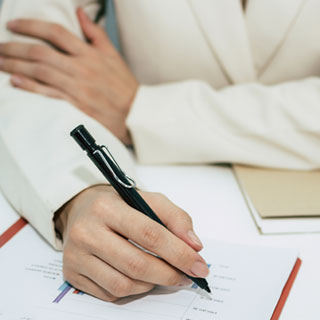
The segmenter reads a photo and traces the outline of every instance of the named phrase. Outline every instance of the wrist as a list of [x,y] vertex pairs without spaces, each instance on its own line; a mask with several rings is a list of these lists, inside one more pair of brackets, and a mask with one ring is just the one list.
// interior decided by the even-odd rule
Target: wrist
[[53,221],[54,221],[55,229],[56,234],[59,239],[63,241],[64,236],[63,238],[64,231],[66,228],[68,218],[68,214],[69,210],[67,210],[67,204],[66,204],[55,213]]
[[98,186],[94,186],[86,189],[82,191],[76,195],[70,200],[66,203],[55,213],[53,221],[54,221],[55,229],[57,235],[61,240],[65,240],[65,235],[70,217],[75,210],[73,210],[77,203],[81,200],[82,196],[92,189],[96,188]]
[[109,191],[114,189],[109,185],[94,185],[82,191],[75,196],[55,213],[53,221],[55,225],[55,229],[57,236],[63,241],[65,241],[67,237],[68,229],[73,223],[77,218],[78,213],[82,211],[88,201],[93,196],[97,193]]

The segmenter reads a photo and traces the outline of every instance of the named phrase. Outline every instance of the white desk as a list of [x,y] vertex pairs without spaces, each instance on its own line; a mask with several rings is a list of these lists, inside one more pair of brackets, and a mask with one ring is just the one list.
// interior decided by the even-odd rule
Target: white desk
[[148,190],[159,191],[165,194],[173,201],[185,209],[193,218],[196,230],[201,236],[215,238],[231,242],[280,247],[289,247],[298,248],[303,262],[299,273],[281,316],[281,320],[320,320],[320,234],[284,235],[260,235],[255,225],[236,181],[231,170],[226,168],[212,166],[204,167],[147,167],[139,166],[138,174]]
[[[196,230],[201,236],[233,242],[281,247],[292,247],[300,249],[303,263],[288,300],[282,313],[281,320],[320,320],[320,315],[320,256],[319,252],[320,242],[320,234],[304,235],[288,235],[264,236],[259,234],[233,175],[231,169],[213,166],[203,167],[196,166],[190,167],[154,167],[138,166],[138,175],[148,190],[161,192],[165,194],[172,200],[186,210],[193,218]],[[0,213],[0,225],[3,230],[5,224],[9,226],[15,214],[8,218]],[[7,204],[0,202],[0,208]]]

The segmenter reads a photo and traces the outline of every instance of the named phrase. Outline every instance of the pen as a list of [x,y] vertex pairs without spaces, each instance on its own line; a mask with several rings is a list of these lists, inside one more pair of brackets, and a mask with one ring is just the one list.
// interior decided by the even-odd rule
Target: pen
[[[83,150],[86,151],[88,156],[126,203],[137,210],[146,215],[166,228],[164,224],[145,201],[137,191],[135,187],[135,182],[123,172],[106,146],[102,145],[102,146],[97,145],[95,140],[85,127],[80,125],[72,130],[70,134]],[[193,277],[186,274],[184,274],[202,289],[206,290],[209,294],[211,292],[206,279]]]

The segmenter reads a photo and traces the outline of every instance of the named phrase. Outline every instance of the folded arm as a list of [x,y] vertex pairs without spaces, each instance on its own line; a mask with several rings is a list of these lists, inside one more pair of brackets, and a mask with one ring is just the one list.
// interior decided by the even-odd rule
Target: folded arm
[[320,132],[318,122],[320,115],[320,80],[317,76],[310,78],[268,86],[256,83],[236,85],[218,91],[201,81],[190,81],[152,86],[141,86],[131,109],[127,121],[134,143],[136,152],[139,160],[146,163],[207,163],[228,162],[270,167],[296,169],[311,169],[320,167],[320,159],[317,151],[320,140]]
[[[67,48],[72,41],[66,41],[67,37],[61,36],[57,45],[65,51],[70,51],[66,57],[57,52],[53,55],[43,54],[40,60],[23,52],[28,50],[27,46],[9,43],[0,48],[0,53],[6,53],[1,69],[13,73],[20,73],[20,82],[17,86],[26,90],[47,94],[46,90],[59,93],[96,119],[106,127],[125,143],[130,142],[127,126],[133,138],[139,161],[151,163],[206,163],[229,162],[271,167],[297,169],[307,169],[318,168],[320,164],[315,152],[319,139],[319,132],[316,121],[320,112],[320,79],[316,77],[268,86],[256,83],[236,85],[220,90],[216,90],[205,83],[198,80],[150,86],[141,86],[137,94],[137,82],[125,63],[113,47],[104,32],[80,14],[79,19],[83,30],[93,47],[80,55]],[[52,33],[39,31],[51,26],[46,24],[42,27],[32,28],[25,26],[25,20],[12,28],[15,32],[45,39],[50,43]],[[63,60],[68,67],[63,67]],[[50,66],[51,72],[46,72]]]

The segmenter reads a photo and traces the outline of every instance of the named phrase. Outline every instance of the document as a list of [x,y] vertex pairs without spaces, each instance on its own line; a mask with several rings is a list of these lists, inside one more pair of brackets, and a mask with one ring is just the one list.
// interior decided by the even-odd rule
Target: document
[[293,233],[311,233],[320,232],[320,202],[318,201],[320,189],[320,171],[297,171],[283,170],[265,169],[236,165],[233,169],[252,215],[259,230],[264,234]]
[[251,198],[247,194],[243,189],[243,194],[246,200],[249,209],[256,225],[259,230],[262,234],[283,234],[306,233],[320,233],[320,218],[313,217],[315,218],[308,217],[302,218],[303,217],[279,218],[261,218],[261,217],[252,203]]
[[0,320],[48,320],[55,319],[82,320],[86,319],[109,320],[135,319],[144,320],[233,320],[237,319],[254,320],[271,319],[273,313],[298,257],[298,252],[291,249],[280,249],[229,244],[211,240],[204,240],[205,247],[202,253],[210,268],[210,274],[207,279],[212,292],[211,298],[194,284],[184,288],[158,287],[147,294],[122,299],[115,303],[104,302],[77,290],[64,281],[62,273],[62,253],[54,251],[34,230],[30,225],[26,225],[8,242],[0,249]]

